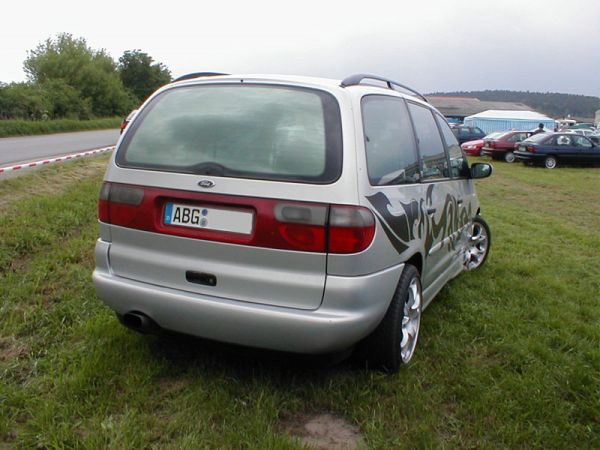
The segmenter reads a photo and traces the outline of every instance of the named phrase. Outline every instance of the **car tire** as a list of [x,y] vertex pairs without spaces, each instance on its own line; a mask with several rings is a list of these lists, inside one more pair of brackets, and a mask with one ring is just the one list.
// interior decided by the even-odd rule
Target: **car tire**
[[504,161],[508,163],[513,163],[515,160],[516,159],[514,153],[511,151],[509,151],[505,153],[504,157]]
[[360,345],[360,354],[370,367],[380,368],[388,372],[397,372],[402,365],[406,364],[412,359],[417,343],[420,325],[423,300],[420,275],[416,267],[406,263],[390,304],[384,317],[378,326]]
[[544,166],[548,169],[554,169],[557,165],[557,159],[553,156],[547,156],[544,161]]
[[467,270],[474,270],[482,266],[487,259],[491,246],[491,231],[486,221],[481,216],[477,215],[470,226],[468,233],[464,259],[464,264]]

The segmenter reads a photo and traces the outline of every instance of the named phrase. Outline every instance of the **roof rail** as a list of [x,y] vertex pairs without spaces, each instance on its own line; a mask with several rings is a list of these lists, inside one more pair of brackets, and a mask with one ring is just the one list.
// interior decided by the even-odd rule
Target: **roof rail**
[[229,74],[213,72],[195,72],[197,73],[192,73],[181,76],[174,80],[173,81],[173,82],[177,82],[196,78],[203,77],[217,76],[224,75],[229,75]]
[[356,74],[345,78],[341,83],[341,87],[345,87],[357,85],[360,85],[364,79],[368,79],[380,81],[386,83],[388,88],[393,90],[397,90],[392,86],[396,86],[420,98],[426,102],[429,102],[424,96],[417,91],[409,87],[389,79],[381,77],[376,75],[366,74]]

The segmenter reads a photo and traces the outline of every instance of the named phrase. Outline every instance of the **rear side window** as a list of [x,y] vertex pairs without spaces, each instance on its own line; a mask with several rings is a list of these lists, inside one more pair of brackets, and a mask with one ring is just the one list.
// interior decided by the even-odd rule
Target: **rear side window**
[[335,181],[341,173],[342,155],[342,141],[339,105],[332,95],[318,90],[289,87],[241,85],[202,85],[181,87],[168,90],[157,97],[143,110],[117,153],[117,164],[126,167],[210,175],[300,182],[329,183]]
[[408,104],[410,113],[413,120],[423,171],[423,179],[436,179],[449,177],[448,168],[448,163],[444,149],[443,143],[432,113],[428,108],[409,102]]
[[420,177],[418,161],[412,128],[404,100],[399,98],[376,95],[369,95],[362,98],[362,113],[368,173],[371,185],[392,185],[414,183],[418,182]]
[[582,136],[578,136],[574,137],[574,145],[577,147],[587,148],[591,148],[593,146],[591,142],[589,140]]

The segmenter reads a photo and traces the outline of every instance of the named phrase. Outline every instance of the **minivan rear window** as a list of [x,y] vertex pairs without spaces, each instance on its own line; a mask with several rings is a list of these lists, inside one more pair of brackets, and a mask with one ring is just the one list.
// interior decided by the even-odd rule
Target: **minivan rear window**
[[342,135],[339,105],[333,96],[323,91],[304,88],[250,84],[220,85],[213,84],[179,87],[167,90],[153,99],[139,114],[120,147],[116,159],[118,165],[122,167],[232,177],[318,183],[331,183],[340,176],[342,160]]

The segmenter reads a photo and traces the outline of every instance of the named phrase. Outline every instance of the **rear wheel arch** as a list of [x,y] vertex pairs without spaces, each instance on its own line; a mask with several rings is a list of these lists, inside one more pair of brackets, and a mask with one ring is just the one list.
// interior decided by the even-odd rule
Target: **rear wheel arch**
[[423,258],[421,254],[420,253],[416,253],[413,255],[405,261],[406,264],[410,264],[412,265],[418,270],[419,274],[422,274],[423,262]]

